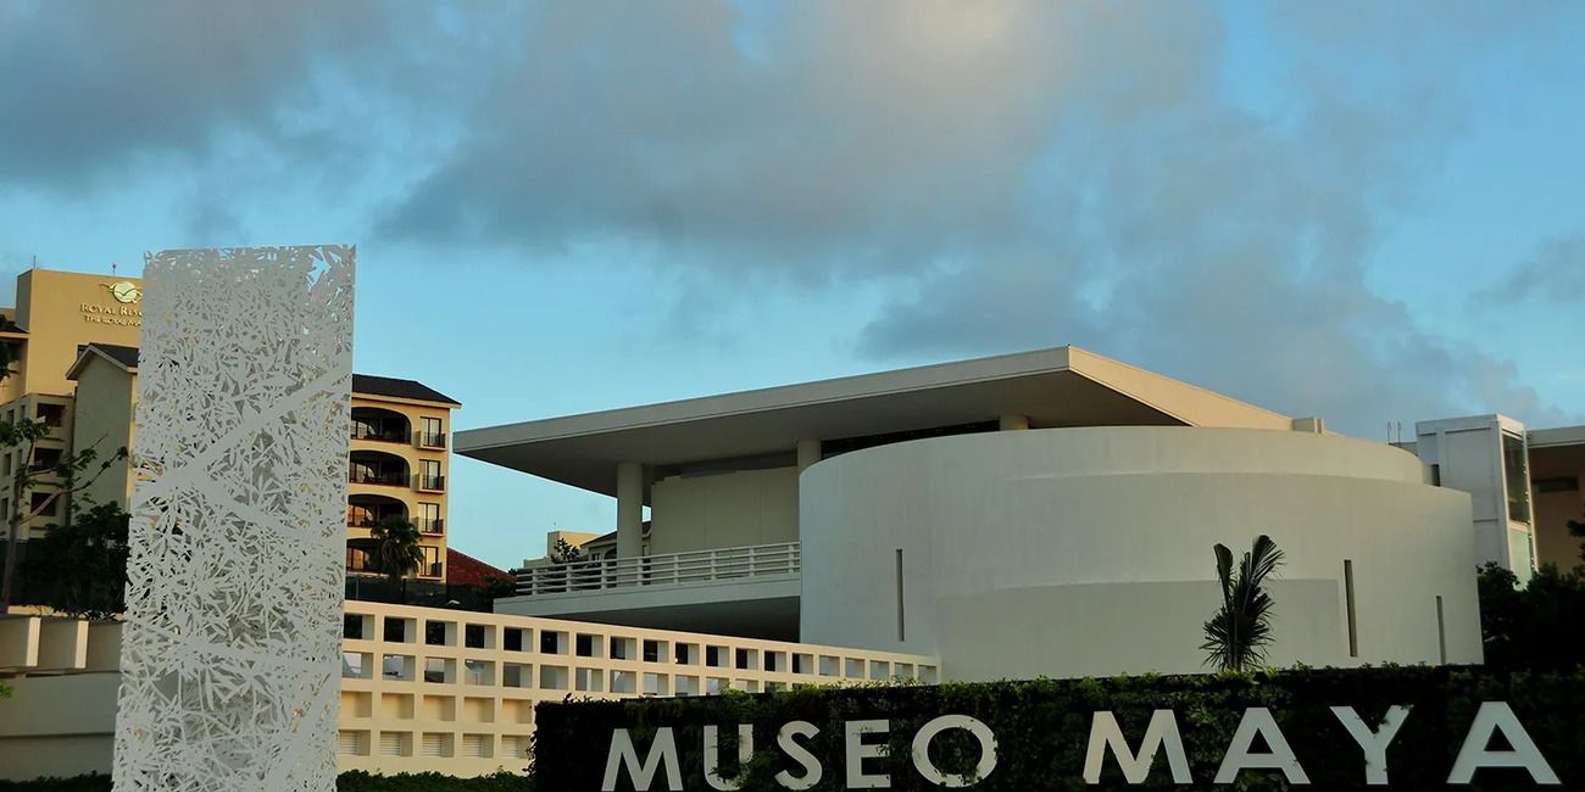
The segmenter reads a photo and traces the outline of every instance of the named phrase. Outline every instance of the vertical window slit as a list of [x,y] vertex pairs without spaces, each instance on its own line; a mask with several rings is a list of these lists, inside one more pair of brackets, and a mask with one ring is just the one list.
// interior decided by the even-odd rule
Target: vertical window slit
[[1444,665],[1448,662],[1445,628],[1444,605],[1443,596],[1437,595],[1435,599],[1440,663]]
[[903,550],[899,547],[895,552],[896,609],[897,617],[897,637],[899,642],[906,641],[904,599],[903,562]]
[[1356,605],[1353,563],[1351,559],[1344,559],[1344,572],[1346,612],[1349,652],[1350,658],[1357,658],[1359,654],[1357,628]]

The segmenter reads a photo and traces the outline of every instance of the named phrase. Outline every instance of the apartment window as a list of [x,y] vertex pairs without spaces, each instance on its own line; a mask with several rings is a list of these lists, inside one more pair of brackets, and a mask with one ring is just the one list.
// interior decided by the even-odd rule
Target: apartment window
[[39,448],[34,451],[32,470],[39,471],[53,469],[61,463],[63,453],[61,449]]
[[438,491],[444,489],[444,479],[441,473],[441,463],[436,460],[420,460],[420,489]]
[[418,503],[419,513],[418,527],[421,532],[432,534],[440,534],[444,532],[444,526],[440,511],[440,505],[436,503]]
[[346,569],[350,571],[376,571],[373,566],[369,552],[366,549],[349,547],[347,551]]
[[56,493],[50,492],[35,492],[31,494],[30,513],[37,516],[55,516],[59,507],[60,499],[56,497]]
[[37,418],[48,426],[53,427],[60,427],[63,423],[64,419],[65,409],[63,405],[55,404],[38,404],[36,411]]
[[423,561],[419,571],[419,576],[442,577],[443,568],[440,556],[440,548],[431,546],[420,546],[423,556]]
[[1538,479],[1534,480],[1533,487],[1537,493],[1570,492],[1580,491],[1580,480],[1575,477],[1557,477],[1559,478]]
[[419,445],[428,448],[445,448],[446,441],[442,422],[439,418],[431,417],[421,417],[420,422]]
[[1502,446],[1509,520],[1529,524],[1530,519],[1527,453],[1524,440],[1517,436],[1505,433],[1502,437]]

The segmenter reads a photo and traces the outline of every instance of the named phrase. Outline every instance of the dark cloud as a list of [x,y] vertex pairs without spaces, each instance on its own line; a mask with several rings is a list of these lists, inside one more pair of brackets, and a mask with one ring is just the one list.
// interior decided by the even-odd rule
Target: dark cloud
[[[62,190],[157,154],[185,156],[201,174],[191,232],[202,237],[246,235],[250,220],[227,196],[229,168],[259,149],[272,167],[339,199],[357,179],[377,237],[411,243],[491,246],[526,255],[615,242],[694,285],[689,306],[734,304],[769,284],[804,288],[813,302],[826,290],[883,284],[893,295],[855,341],[858,352],[884,363],[1073,342],[1295,414],[1322,414],[1349,431],[1374,434],[1381,422],[1497,408],[1543,422],[1567,417],[1524,386],[1511,365],[1426,329],[1370,285],[1384,226],[1414,207],[1417,186],[1467,119],[1457,91],[1460,68],[1501,37],[1546,24],[1486,3],[1439,3],[1437,25],[1426,25],[1424,9],[1377,3],[1262,5],[1239,32],[1276,52],[1255,75],[1234,58],[1223,8],[1214,4],[818,2],[786,6],[729,2],[410,5],[296,0],[248,5],[169,0],[105,5],[88,15],[62,3],[0,4],[0,73],[26,76],[1,83],[0,181]],[[1543,252],[1492,293],[1507,300],[1538,294],[1537,275],[1557,294],[1581,277],[1568,256]],[[705,312],[676,311],[679,332]]]
[[0,4],[0,145],[0,184],[58,191],[81,190],[92,177],[125,171],[151,157],[175,155],[188,168],[201,164],[219,135],[231,133],[283,144],[337,119],[312,116],[318,93],[339,74],[356,74],[367,84],[410,76],[406,50],[390,46],[398,32],[413,30],[423,18],[398,6],[363,0],[275,0],[259,3],[210,2],[206,0],[154,0],[150,2],[81,4],[25,1]]
[[724,268],[837,266],[864,271],[907,270],[956,253],[973,254],[1042,222],[1026,198],[1037,189],[1028,171],[1066,115],[1087,112],[1123,118],[1184,93],[1208,76],[1200,52],[1218,32],[1203,16],[1180,8],[1068,4],[814,3],[767,20],[746,16],[730,2],[624,5],[618,15],[603,3],[553,4],[524,20],[520,63],[499,75],[470,127],[471,137],[390,216],[384,231],[427,238],[501,241],[551,247],[606,235],[664,242],[675,261]]
[[1532,256],[1513,269],[1499,282],[1477,293],[1471,303],[1477,307],[1484,302],[1494,302],[1500,305],[1508,305],[1532,298],[1554,303],[1575,304],[1585,303],[1585,234],[1567,237],[1550,239],[1542,243]]

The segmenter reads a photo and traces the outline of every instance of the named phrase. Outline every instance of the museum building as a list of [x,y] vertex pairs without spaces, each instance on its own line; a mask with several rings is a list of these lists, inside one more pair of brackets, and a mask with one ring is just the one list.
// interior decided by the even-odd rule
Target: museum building
[[[1272,664],[1478,663],[1482,659],[1475,568],[1494,561],[1526,578],[1540,562],[1574,563],[1578,547],[1562,539],[1565,515],[1582,513],[1578,483],[1585,466],[1585,432],[1577,428],[1534,432],[1503,416],[1424,422],[1413,440],[1396,445],[1334,434],[1320,418],[1286,416],[1074,347],[1058,348],[464,431],[457,436],[458,453],[617,499],[616,531],[584,542],[591,560],[567,564],[525,563],[515,598],[497,600],[497,612],[830,644],[935,656],[952,679],[1202,671],[1201,624],[1221,600],[1212,549],[1218,543],[1245,550],[1258,535],[1270,535],[1287,556],[1272,592],[1278,604]],[[1531,456],[1547,469],[1545,491],[1532,493]]]

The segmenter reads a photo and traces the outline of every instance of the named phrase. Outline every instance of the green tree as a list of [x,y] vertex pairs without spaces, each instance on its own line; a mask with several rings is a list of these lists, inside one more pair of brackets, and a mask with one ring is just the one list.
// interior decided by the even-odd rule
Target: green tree
[[1283,562],[1284,554],[1267,535],[1261,535],[1254,540],[1251,551],[1244,554],[1235,574],[1232,550],[1219,543],[1214,548],[1223,602],[1211,619],[1204,624],[1205,641],[1200,648],[1208,653],[1206,663],[1224,670],[1247,671],[1262,665],[1273,636],[1271,621],[1274,610],[1274,602],[1264,587],[1266,580],[1274,575]]
[[570,544],[565,538],[558,537],[548,556],[550,561],[555,564],[563,564],[572,563],[584,560],[583,548]]
[[[1571,536],[1581,539],[1585,539],[1585,522],[1570,520],[1567,524],[1568,530]],[[1582,561],[1585,561],[1585,542],[1581,542],[1580,557]]]
[[1562,571],[1552,564],[1543,565],[1521,589],[1514,573],[1492,562],[1480,568],[1478,586],[1485,665],[1492,668],[1549,670],[1572,669],[1585,666],[1585,634],[1579,627],[1585,623],[1585,572],[1578,568]]
[[415,524],[406,518],[393,515],[382,519],[371,528],[370,535],[373,546],[373,561],[377,569],[394,583],[399,582],[407,575],[419,569],[424,557],[419,545],[420,534]]
[[[51,462],[40,462],[37,452],[39,442],[52,436],[56,429],[43,420],[32,420],[25,417],[10,423],[0,422],[0,454],[19,449],[19,463],[15,466],[9,482],[10,508],[3,518],[8,529],[3,575],[0,579],[0,614],[5,614],[13,600],[19,568],[18,561],[22,527],[41,515],[54,512],[62,502],[69,511],[72,497],[93,484],[98,477],[128,456],[125,446],[102,460],[96,447],[65,453]],[[32,496],[36,493],[45,494],[36,503]]]
[[128,552],[128,515],[117,503],[98,504],[75,516],[65,525],[48,532],[43,538],[34,540],[24,566],[24,578],[36,582],[35,589],[42,594],[38,603],[70,616],[93,619],[106,619],[125,610],[125,587]]

